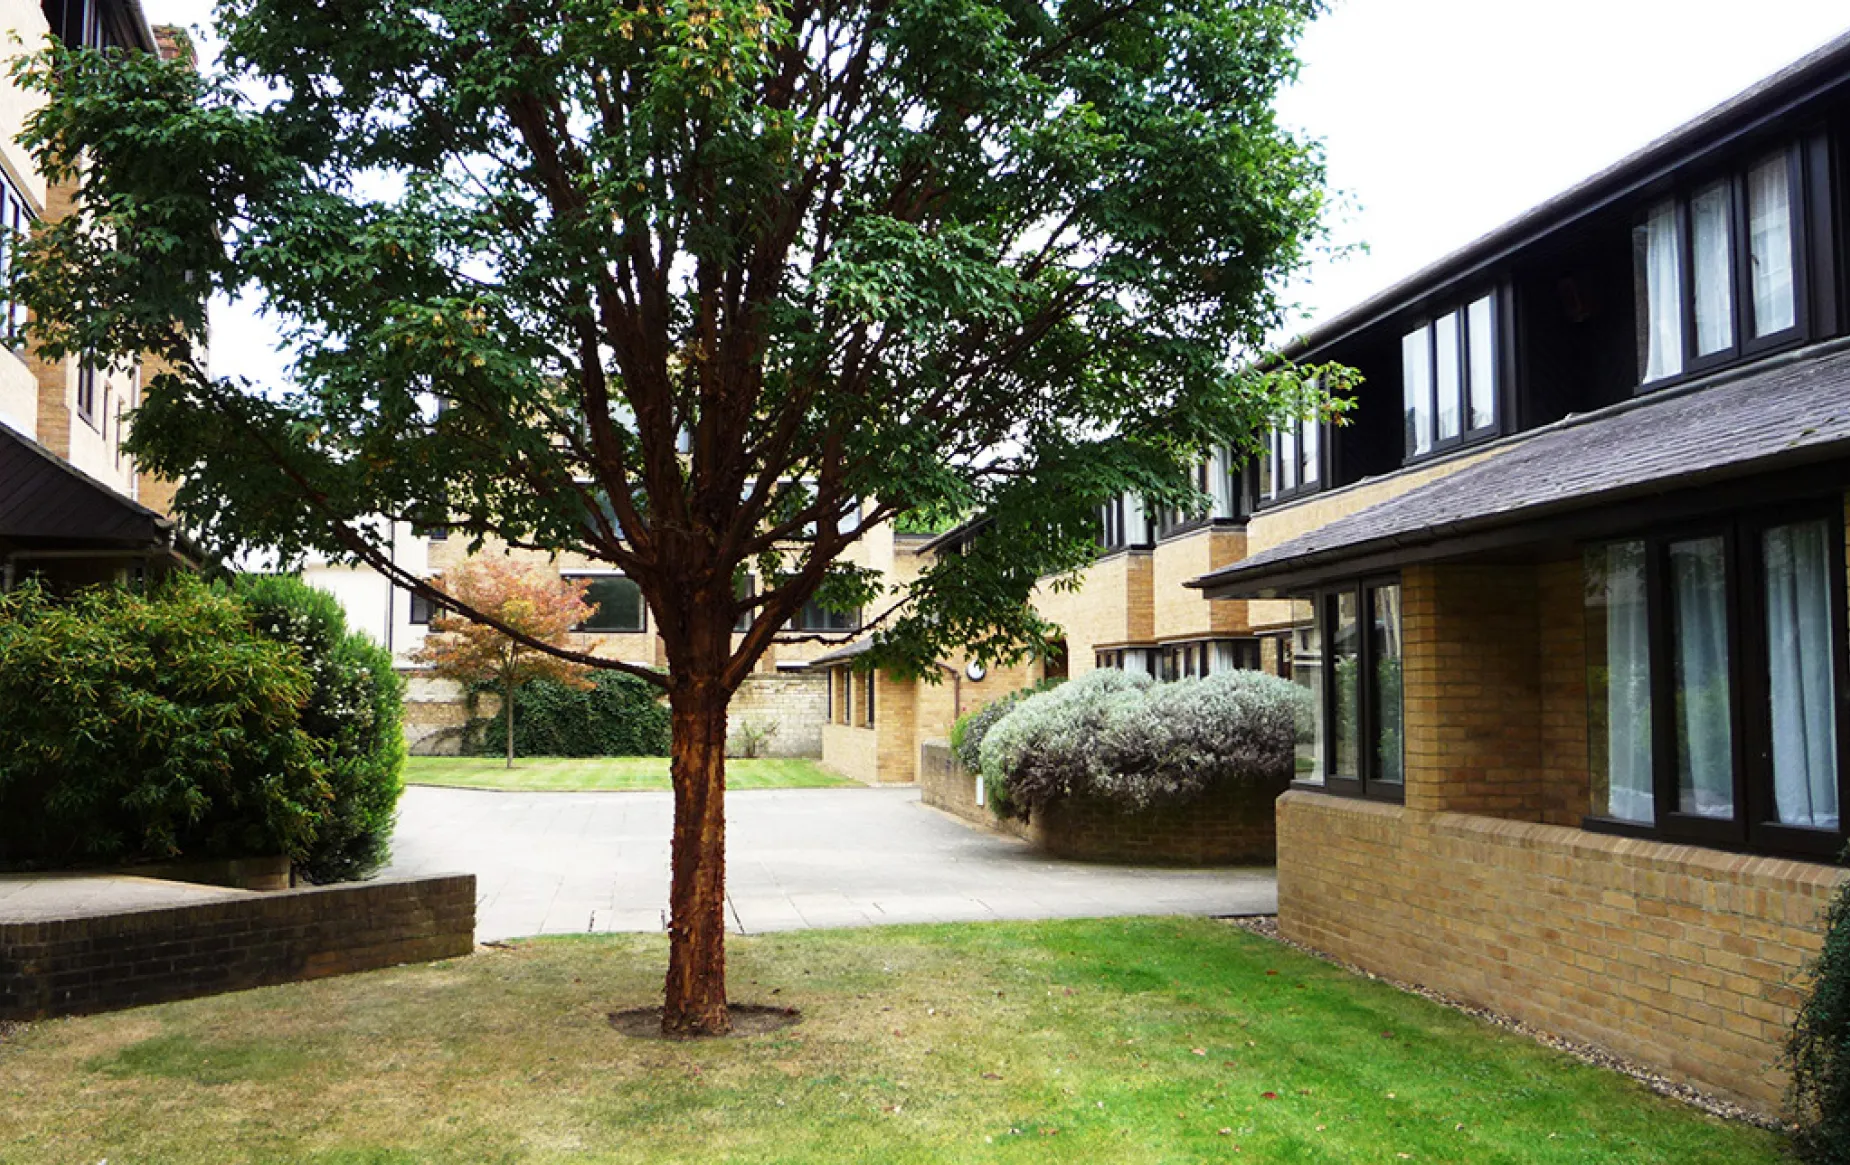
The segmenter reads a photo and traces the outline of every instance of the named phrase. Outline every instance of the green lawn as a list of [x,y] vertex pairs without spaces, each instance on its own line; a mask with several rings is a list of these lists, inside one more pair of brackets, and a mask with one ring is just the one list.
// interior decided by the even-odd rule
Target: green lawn
[[0,1043],[0,1159],[14,1165],[57,1162],[711,1162],[1045,1163],[1194,1162],[1599,1162],[1751,1165],[1786,1160],[1783,1140],[1755,1128],[1725,1124],[1521,1038],[1210,920],[1147,919],[808,932],[732,940],[734,998],[803,1008],[800,1026],[748,1039],[672,1044],[618,1035],[605,1015],[657,1000],[666,944],[658,935],[531,940],[469,959],[31,1026]]
[[[629,791],[670,789],[667,758],[627,757],[605,758],[519,758],[510,772],[501,757],[413,757],[408,758],[403,777],[410,784],[526,791]],[[858,783],[830,772],[813,759],[730,759],[727,763],[727,787],[734,790],[853,786]]]

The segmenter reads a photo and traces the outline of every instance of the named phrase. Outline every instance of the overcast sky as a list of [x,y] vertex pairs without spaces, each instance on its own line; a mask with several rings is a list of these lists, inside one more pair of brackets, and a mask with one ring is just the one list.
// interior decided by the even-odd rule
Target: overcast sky
[[[1291,292],[1302,307],[1299,328],[1341,311],[1631,152],[1845,31],[1850,11],[1830,0],[1338,0],[1332,12],[1314,25],[1302,45],[1303,75],[1281,104],[1285,120],[1325,144],[1330,180],[1340,198],[1331,218],[1333,244],[1368,249],[1318,264]],[[280,368],[272,329],[238,305],[214,313],[214,371],[272,381]],[[204,24],[211,0],[143,0],[153,23]]]

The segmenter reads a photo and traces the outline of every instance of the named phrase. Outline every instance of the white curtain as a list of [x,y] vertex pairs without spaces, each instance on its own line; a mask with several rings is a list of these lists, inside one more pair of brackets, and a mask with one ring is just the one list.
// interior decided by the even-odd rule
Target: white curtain
[[1691,201],[1693,283],[1697,355],[1707,355],[1727,348],[1732,342],[1731,201],[1727,185],[1717,184],[1703,189]]
[[1314,419],[1301,422],[1301,439],[1300,443],[1302,471],[1300,479],[1303,485],[1313,485],[1318,481],[1320,473],[1320,423]]
[[1442,440],[1458,436],[1461,430],[1462,395],[1459,327],[1461,322],[1459,312],[1451,312],[1434,320],[1435,338],[1434,373],[1435,383],[1437,436]]
[[1652,768],[1649,641],[1645,573],[1645,550],[1642,542],[1628,542],[1605,547],[1603,596],[1606,626],[1608,799],[1605,813],[1623,820],[1649,822],[1655,818]]
[[1493,424],[1497,381],[1493,298],[1486,296],[1471,303],[1467,311],[1469,364],[1469,426],[1473,431]]
[[1761,337],[1792,327],[1795,321],[1791,206],[1786,155],[1782,154],[1759,165],[1749,173],[1748,192],[1750,221],[1751,289],[1755,337]]
[[1678,249],[1676,207],[1672,201],[1655,206],[1633,236],[1640,299],[1638,312],[1641,349],[1645,355],[1641,380],[1646,383],[1676,374],[1682,371],[1681,270]]
[[1430,390],[1431,365],[1429,332],[1426,326],[1403,336],[1403,399],[1405,423],[1405,452],[1408,457],[1430,450],[1432,443]]
[[1733,816],[1733,769],[1725,553],[1723,539],[1715,537],[1672,543],[1669,549],[1672,594],[1679,806],[1683,812],[1716,817]]
[[1775,801],[1781,823],[1834,830],[1839,824],[1830,597],[1829,529],[1822,521],[1767,530],[1763,545]]

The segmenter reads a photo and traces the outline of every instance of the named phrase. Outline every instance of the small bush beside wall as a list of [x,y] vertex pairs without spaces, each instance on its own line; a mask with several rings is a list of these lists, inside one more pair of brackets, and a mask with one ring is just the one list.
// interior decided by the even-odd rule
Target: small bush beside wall
[[[593,673],[591,688],[579,689],[551,680],[533,680],[516,691],[515,704],[514,749],[517,756],[593,757],[598,756],[668,756],[671,717],[656,688],[638,678],[611,671]],[[504,745],[498,734],[501,722],[479,717],[471,723],[470,750],[479,755],[500,755]]]
[[1255,672],[1240,671],[1157,686],[1146,676],[1102,668],[1059,688],[1022,701],[992,727],[981,744],[979,762],[990,802],[1000,814],[1024,817],[1035,808],[1064,800],[1102,801],[1129,813],[1188,804],[1213,790],[1232,786],[1281,787],[1292,777],[1303,690],[1290,682]]
[[1007,693],[959,718],[951,728],[950,743],[954,756],[968,773],[980,772],[980,747],[990,729],[1022,701],[1038,693],[1050,690],[1064,683],[1064,679],[1046,679],[1031,687]]
[[299,724],[321,747],[332,798],[305,853],[296,862],[299,872],[319,885],[368,877],[386,861],[402,786],[401,776],[406,753],[402,723],[404,685],[394,669],[391,653],[367,638],[347,630],[343,608],[334,597],[292,576],[252,575],[239,578],[234,591],[248,609],[255,628],[268,637],[296,648],[310,669],[314,683]]
[[1793,1082],[1794,1112],[1801,1126],[1797,1144],[1806,1160],[1825,1165],[1850,1165],[1850,884],[1840,887],[1827,914],[1824,947],[1812,968],[1813,986],[1797,1016],[1787,1051]]

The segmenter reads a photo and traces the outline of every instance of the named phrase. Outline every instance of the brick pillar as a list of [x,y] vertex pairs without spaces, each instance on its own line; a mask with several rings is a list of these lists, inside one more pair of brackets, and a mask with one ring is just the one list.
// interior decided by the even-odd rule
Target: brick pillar
[[1548,797],[1543,759],[1543,721],[1537,571],[1533,565],[1440,565],[1409,568],[1403,575],[1403,607],[1406,768],[1406,806],[1421,810],[1469,813],[1525,820],[1543,821]]

